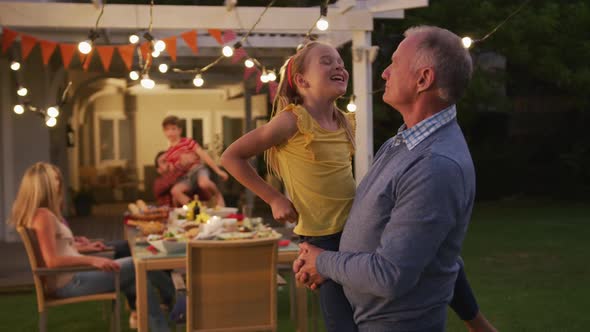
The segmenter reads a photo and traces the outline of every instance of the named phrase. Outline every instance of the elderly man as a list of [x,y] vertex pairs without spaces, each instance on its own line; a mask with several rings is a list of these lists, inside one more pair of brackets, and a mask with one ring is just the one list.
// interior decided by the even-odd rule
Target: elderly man
[[401,113],[405,122],[396,135],[383,144],[376,156],[373,165],[358,187],[355,200],[341,239],[339,252],[324,251],[309,244],[301,244],[301,254],[293,266],[299,280],[314,288],[329,278],[341,284],[354,310],[354,318],[360,331],[393,331],[416,332],[445,331],[446,307],[453,295],[453,289],[460,267],[459,255],[470,218],[475,195],[475,173],[468,147],[456,120],[455,104],[467,87],[472,71],[472,62],[469,53],[463,48],[459,37],[445,29],[423,26],[409,29],[391,59],[391,63],[381,76],[387,81],[383,100]]

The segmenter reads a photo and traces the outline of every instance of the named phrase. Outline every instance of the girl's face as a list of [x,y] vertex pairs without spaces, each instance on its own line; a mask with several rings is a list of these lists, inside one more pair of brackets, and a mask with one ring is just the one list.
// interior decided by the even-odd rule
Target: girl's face
[[60,208],[64,208],[63,190],[63,186],[62,179],[60,173],[56,170],[52,168],[48,168],[48,171],[49,175],[52,179],[53,183],[55,187],[54,189],[56,194],[57,194],[57,199],[59,200],[59,204]]
[[319,44],[310,50],[306,57],[302,74],[298,74],[296,80],[299,90],[303,97],[310,95],[321,97],[325,97],[329,99],[334,99],[346,93],[349,75],[344,66],[343,61],[336,49],[330,46]]

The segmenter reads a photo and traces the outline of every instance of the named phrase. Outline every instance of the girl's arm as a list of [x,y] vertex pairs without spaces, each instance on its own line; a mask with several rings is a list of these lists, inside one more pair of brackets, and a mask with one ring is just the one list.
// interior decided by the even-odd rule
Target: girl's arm
[[289,112],[282,112],[268,123],[263,126],[253,130],[243,136],[229,146],[221,156],[221,163],[237,180],[272,207],[274,219],[281,221],[285,221],[296,222],[298,216],[292,204],[287,198],[261,178],[248,161],[252,157],[260,154],[272,147],[285,142],[297,132],[296,116]]
[[108,271],[117,271],[121,268],[116,261],[100,257],[90,256],[61,256],[57,253],[55,237],[56,235],[55,220],[57,217],[50,211],[44,208],[40,208],[37,212],[33,220],[32,227],[35,231],[40,248],[41,253],[46,266],[50,268],[72,266],[87,265],[91,265],[101,270]]
[[228,175],[225,171],[221,170],[218,166],[212,159],[207,152],[197,145],[195,148],[195,153],[216,173],[221,177],[224,182],[228,179]]

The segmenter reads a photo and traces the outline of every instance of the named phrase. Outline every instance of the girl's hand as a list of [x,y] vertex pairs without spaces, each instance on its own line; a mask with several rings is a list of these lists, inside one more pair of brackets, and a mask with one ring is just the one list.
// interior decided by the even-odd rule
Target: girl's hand
[[120,266],[119,263],[114,260],[109,259],[101,257],[92,257],[91,265],[103,271],[111,272],[118,271],[120,270]]
[[298,213],[290,200],[283,196],[280,196],[275,199],[269,204],[272,210],[273,215],[274,219],[280,222],[287,222],[296,223],[298,220]]

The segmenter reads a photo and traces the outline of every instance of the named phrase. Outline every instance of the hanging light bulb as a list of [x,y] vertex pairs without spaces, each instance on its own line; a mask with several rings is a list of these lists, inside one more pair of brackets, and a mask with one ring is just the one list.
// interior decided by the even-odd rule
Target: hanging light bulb
[[20,86],[17,91],[17,94],[22,97],[26,96],[28,94],[28,90],[24,87]]
[[159,56],[161,52],[157,50],[154,50],[151,54],[153,58],[155,58],[159,57]]
[[139,79],[139,73],[136,71],[131,71],[129,74],[129,78],[134,81]]
[[348,104],[347,105],[347,110],[350,112],[356,112],[357,108],[357,105],[355,103],[355,95],[352,95]]
[[155,82],[150,78],[148,74],[144,74],[140,82],[141,86],[146,89],[153,89],[155,86]]
[[244,63],[245,67],[250,68],[254,67],[255,64],[253,60],[249,58],[247,59],[246,59]]
[[161,73],[166,73],[168,70],[169,69],[167,64],[163,63],[159,65],[158,68]]
[[58,117],[59,113],[58,107],[56,106],[51,106],[53,107],[49,107],[46,112],[49,117],[54,117],[52,118]]
[[231,57],[233,55],[234,51],[234,49],[230,46],[224,46],[222,50],[222,54],[226,57]]
[[54,127],[57,123],[57,119],[54,117],[50,117],[46,119],[46,125],[49,127]]
[[463,37],[462,40],[461,39],[464,48],[468,49],[472,46],[473,42],[473,40],[469,37]]
[[10,66],[11,70],[16,71],[18,71],[19,70],[21,66],[19,62],[15,61],[12,61],[11,65]]
[[19,104],[15,105],[13,109],[14,113],[19,114],[19,115],[24,113],[25,110],[23,105]]
[[92,48],[92,41],[88,39],[83,41],[78,44],[78,49],[80,53],[84,54],[88,54],[91,52]]
[[139,36],[135,34],[131,34],[129,37],[129,42],[132,44],[137,44],[139,41]]
[[325,5],[321,5],[320,10],[320,17],[318,21],[316,22],[316,26],[320,31],[324,31],[328,29],[329,25],[329,23],[327,19],[327,6]]
[[163,52],[166,48],[166,43],[162,40],[156,40],[154,43],[154,50],[157,50],[159,52]]
[[193,80],[193,84],[197,87],[202,87],[204,84],[204,79],[203,79],[201,74],[197,74]]
[[269,79],[266,69],[263,69],[263,71],[260,77],[261,82],[266,83],[270,82],[269,81]]
[[267,77],[269,81],[275,81],[277,77],[276,76],[275,72],[271,70],[267,72]]

